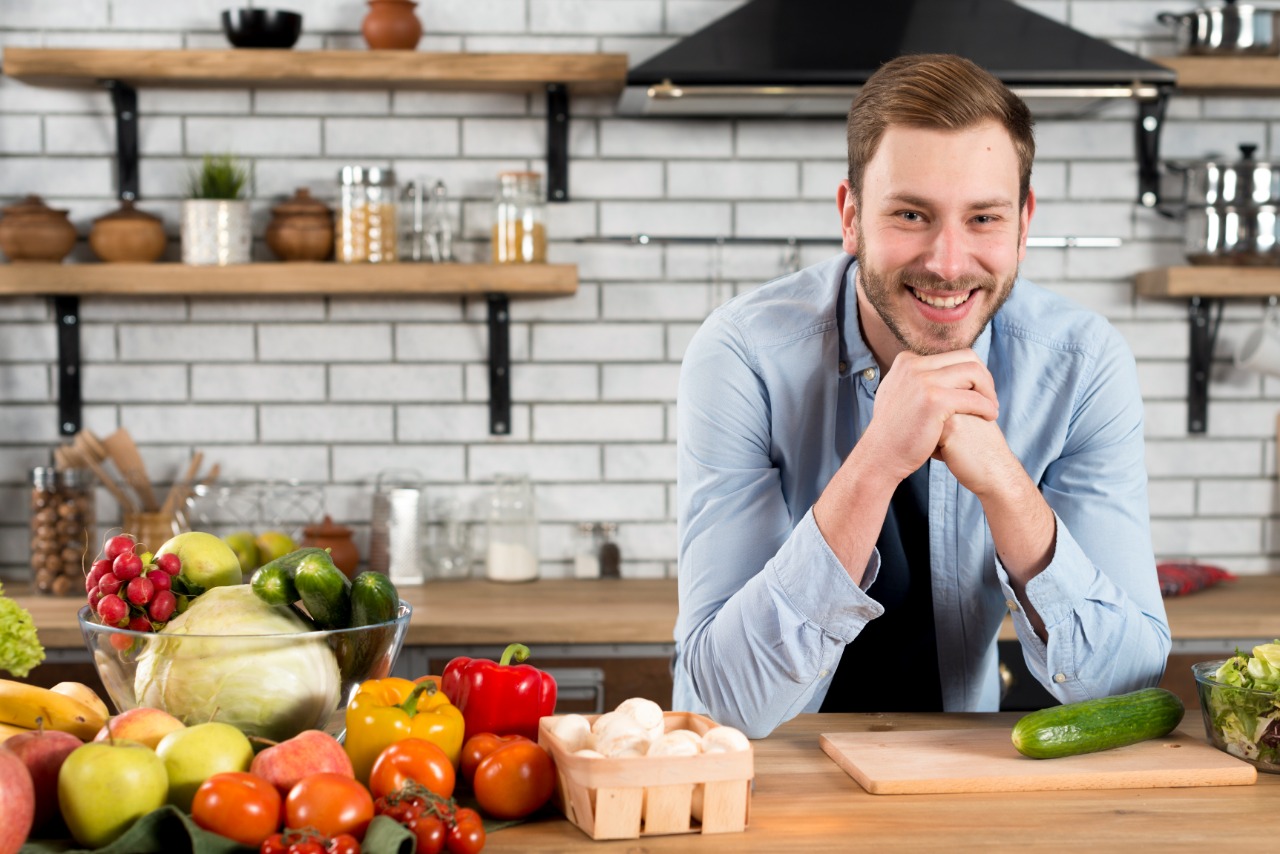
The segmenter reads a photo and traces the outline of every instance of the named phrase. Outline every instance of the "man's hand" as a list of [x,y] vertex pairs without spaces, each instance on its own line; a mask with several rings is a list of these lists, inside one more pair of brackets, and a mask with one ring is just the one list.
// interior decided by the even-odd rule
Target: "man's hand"
[[942,430],[933,458],[942,461],[961,484],[980,499],[1002,489],[1010,489],[1017,479],[1026,477],[1021,465],[1009,448],[1001,430],[996,422],[982,419],[969,414],[959,413],[948,419]]
[[951,420],[956,416],[965,415],[994,425],[998,404],[991,375],[971,349],[926,356],[904,351],[897,356],[877,391],[873,418],[858,445],[859,449],[870,452],[865,459],[877,460],[897,482],[903,480],[937,452]]

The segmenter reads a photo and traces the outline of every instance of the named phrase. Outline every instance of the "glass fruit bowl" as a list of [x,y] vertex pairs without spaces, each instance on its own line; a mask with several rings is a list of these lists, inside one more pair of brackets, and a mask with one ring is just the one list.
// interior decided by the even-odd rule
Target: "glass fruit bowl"
[[388,622],[358,628],[271,634],[191,634],[139,632],[102,625],[87,605],[80,608],[78,618],[81,632],[107,693],[119,713],[140,706],[162,709],[189,725],[215,720],[233,724],[248,735],[281,741],[308,729],[321,729],[341,739],[345,732],[345,707],[363,681],[388,676],[401,649],[412,614],[412,606],[401,599],[395,619]]
[[1218,748],[1255,766],[1258,770],[1271,773],[1280,773],[1280,692],[1252,689],[1222,683],[1213,678],[1226,659],[1198,663],[1192,666],[1207,737]]

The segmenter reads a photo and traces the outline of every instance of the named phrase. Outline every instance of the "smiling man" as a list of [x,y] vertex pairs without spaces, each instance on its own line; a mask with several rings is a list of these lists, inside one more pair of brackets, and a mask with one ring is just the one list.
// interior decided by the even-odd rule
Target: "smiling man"
[[1001,699],[996,642],[1001,621],[1010,613],[1028,668],[1059,700],[1072,701],[1136,690],[1159,681],[1170,644],[1150,540],[1140,394],[1132,354],[1106,320],[1017,276],[1036,202],[1030,183],[1034,143],[1027,106],[991,75],[958,56],[926,55],[894,59],[868,81],[848,114],[849,175],[837,191],[845,253],[732,300],[713,313],[687,348],[678,399],[679,615],[676,627],[675,708],[705,712],[758,738],[803,711],[993,711]]

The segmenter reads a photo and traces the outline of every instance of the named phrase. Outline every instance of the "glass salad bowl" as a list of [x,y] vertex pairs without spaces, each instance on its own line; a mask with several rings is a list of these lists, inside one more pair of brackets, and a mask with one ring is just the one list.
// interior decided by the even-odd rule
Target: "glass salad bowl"
[[[234,616],[216,630],[221,633],[140,632],[102,625],[87,605],[80,608],[78,618],[82,635],[107,693],[119,713],[141,706],[162,709],[188,725],[214,720],[233,724],[249,736],[281,741],[308,729],[321,729],[341,739],[345,732],[345,707],[363,681],[389,676],[404,642],[413,607],[401,599],[396,617],[389,622],[361,627],[323,631],[288,630],[253,634],[232,634]],[[178,617],[165,628],[177,626]]]
[[1197,663],[1192,666],[1207,737],[1214,746],[1255,766],[1258,770],[1271,773],[1280,773],[1280,692],[1241,687],[1217,681],[1215,676],[1227,659]]

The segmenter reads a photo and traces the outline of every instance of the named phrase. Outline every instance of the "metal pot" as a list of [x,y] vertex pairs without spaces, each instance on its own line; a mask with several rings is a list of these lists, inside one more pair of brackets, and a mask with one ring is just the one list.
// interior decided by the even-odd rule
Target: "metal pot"
[[1194,264],[1280,265],[1276,212],[1280,207],[1280,165],[1254,159],[1255,145],[1241,144],[1239,160],[1212,159],[1190,162],[1169,162],[1169,169],[1183,174],[1182,200],[1177,211],[1186,220],[1185,245],[1188,259]]
[[1276,10],[1259,8],[1250,4],[1239,4],[1232,0],[1225,0],[1225,5],[1201,7],[1189,12],[1181,13],[1162,12],[1157,15],[1159,22],[1176,26],[1179,53],[1183,55],[1280,55],[1280,44],[1277,40]]

